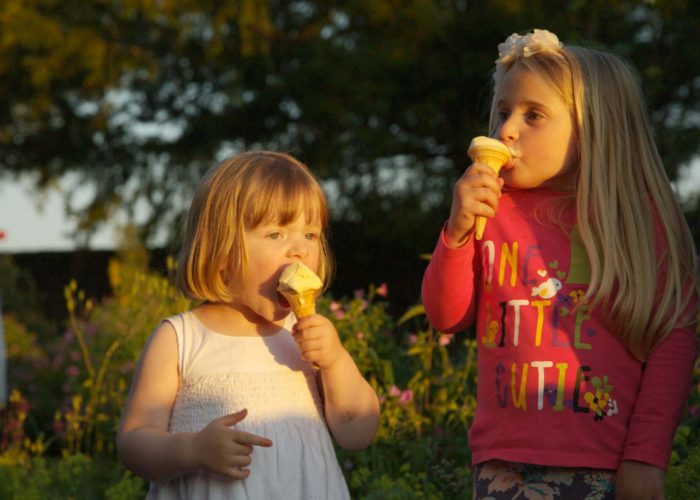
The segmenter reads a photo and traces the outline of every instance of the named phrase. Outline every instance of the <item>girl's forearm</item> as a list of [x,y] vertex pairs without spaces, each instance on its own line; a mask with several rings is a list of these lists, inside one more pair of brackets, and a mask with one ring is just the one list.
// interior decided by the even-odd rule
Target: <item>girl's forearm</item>
[[358,450],[367,447],[374,438],[379,422],[380,405],[375,391],[363,377],[349,354],[345,351],[340,359],[330,368],[321,370],[321,375],[324,397],[326,420],[333,436],[340,446],[346,449]]
[[148,480],[161,483],[197,470],[198,464],[194,450],[193,441],[194,433],[170,433],[151,428],[144,427],[126,431],[119,431],[117,438],[117,451],[122,461],[127,468],[136,474]]

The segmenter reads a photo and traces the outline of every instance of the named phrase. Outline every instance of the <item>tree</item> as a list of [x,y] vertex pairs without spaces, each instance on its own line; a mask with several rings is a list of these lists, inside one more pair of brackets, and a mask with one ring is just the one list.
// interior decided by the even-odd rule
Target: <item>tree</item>
[[[147,242],[162,227],[172,236],[195,183],[214,162],[233,151],[257,147],[287,150],[304,160],[325,183],[333,201],[336,244],[375,248],[380,244],[395,257],[401,251],[408,256],[398,268],[418,269],[417,254],[431,250],[435,231],[446,214],[451,185],[467,164],[465,150],[471,136],[485,132],[489,99],[488,87],[497,45],[512,32],[538,27],[551,29],[567,42],[603,45],[632,60],[642,76],[660,146],[671,176],[699,152],[700,122],[697,118],[700,62],[693,52],[700,43],[700,3],[690,0],[560,2],[556,0],[470,2],[466,0],[348,0],[344,1],[170,0],[5,0],[0,8],[0,164],[7,172],[36,174],[37,187],[49,186],[57,177],[74,174],[76,187],[93,186],[94,198],[86,207],[69,197],[67,208],[78,217],[77,233],[86,237],[118,208],[126,208],[137,221]],[[372,259],[376,271],[387,267],[385,259]],[[352,251],[343,247],[343,258],[352,260]]]

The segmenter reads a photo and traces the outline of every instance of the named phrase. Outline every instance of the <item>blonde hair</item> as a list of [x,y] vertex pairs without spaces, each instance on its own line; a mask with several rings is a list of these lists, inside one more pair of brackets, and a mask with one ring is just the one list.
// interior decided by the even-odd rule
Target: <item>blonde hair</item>
[[[561,46],[554,49],[514,57],[503,62],[499,59],[494,76],[494,98],[498,94],[504,75],[517,64],[538,75],[558,91],[570,109],[575,122],[578,166],[575,193],[577,226],[591,265],[591,280],[586,296],[593,307],[602,307],[609,328],[637,359],[644,360],[653,349],[661,343],[676,326],[695,323],[697,310],[691,307],[697,289],[695,248],[690,232],[673,192],[655,144],[640,84],[633,69],[619,58],[609,53],[583,47]],[[493,135],[497,122],[495,99],[491,109],[490,128]]]
[[187,218],[176,274],[177,285],[190,299],[216,302],[229,302],[235,298],[234,288],[236,284],[244,282],[248,259],[245,232],[261,224],[275,221],[282,225],[293,222],[303,213],[309,222],[320,223],[322,230],[320,239],[321,255],[318,273],[327,288],[332,276],[333,266],[326,234],[328,223],[328,212],[326,198],[319,183],[304,164],[287,154],[267,151],[252,151],[233,156],[225,160],[208,172],[195,192]]

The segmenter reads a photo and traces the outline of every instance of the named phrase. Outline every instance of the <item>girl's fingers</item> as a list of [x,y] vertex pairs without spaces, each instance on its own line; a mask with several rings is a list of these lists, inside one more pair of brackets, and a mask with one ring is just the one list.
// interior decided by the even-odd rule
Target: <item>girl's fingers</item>
[[247,409],[244,409],[232,414],[226,415],[215,420],[217,422],[228,427],[232,426],[243,420],[247,415]]
[[233,466],[235,467],[229,467],[225,468],[220,471],[223,474],[232,478],[241,480],[247,478],[250,474],[251,471],[248,469],[243,469]]
[[250,454],[252,451],[252,446],[258,446],[269,447],[273,444],[271,440],[260,436],[241,431],[236,431],[234,438],[235,443],[244,447]]

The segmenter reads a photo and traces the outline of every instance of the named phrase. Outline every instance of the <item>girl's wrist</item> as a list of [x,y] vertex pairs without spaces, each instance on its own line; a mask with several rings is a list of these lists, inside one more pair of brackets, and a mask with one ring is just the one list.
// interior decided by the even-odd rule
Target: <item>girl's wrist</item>
[[449,248],[458,248],[464,246],[469,240],[474,230],[473,228],[470,230],[460,235],[454,233],[448,229],[449,222],[444,224],[442,235],[443,243]]
[[180,436],[182,438],[178,444],[178,448],[181,452],[177,455],[180,456],[182,461],[182,466],[189,472],[195,472],[201,467],[199,456],[200,456],[199,449],[199,444],[198,440],[199,432],[188,432],[175,434]]
[[327,374],[335,371],[341,368],[343,364],[343,360],[352,359],[346,349],[342,346],[339,346],[339,351],[335,358],[328,363],[317,363],[322,373]]

